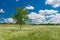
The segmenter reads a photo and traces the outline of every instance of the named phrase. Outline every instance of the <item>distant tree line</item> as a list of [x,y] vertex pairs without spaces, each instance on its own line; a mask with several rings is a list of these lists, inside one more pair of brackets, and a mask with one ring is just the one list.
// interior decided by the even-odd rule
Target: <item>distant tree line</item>
[[[60,23],[55,24],[53,23],[41,24],[30,24],[32,23],[26,25],[60,25]],[[18,23],[0,23],[1,24],[20,24]]]

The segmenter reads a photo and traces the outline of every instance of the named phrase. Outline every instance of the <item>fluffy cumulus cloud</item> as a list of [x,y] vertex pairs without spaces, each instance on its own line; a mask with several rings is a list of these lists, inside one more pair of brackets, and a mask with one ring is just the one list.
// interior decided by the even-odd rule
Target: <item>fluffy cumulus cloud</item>
[[45,16],[43,16],[34,12],[32,12],[28,15],[31,20],[32,18],[32,22],[36,24],[38,24],[43,23],[43,22],[45,18]]
[[27,8],[25,9],[34,9],[34,7],[29,5],[25,7]]
[[17,2],[21,0],[16,0]]
[[50,19],[50,23],[56,23],[54,24],[60,23],[60,14],[56,14],[55,16]]
[[46,0],[46,3],[44,4],[49,4],[53,6],[55,8],[60,6],[60,0]]
[[15,23],[16,21],[12,18],[8,18],[3,20],[5,21],[3,22],[10,23]]
[[60,23],[60,16],[59,18],[60,15],[57,10],[39,10],[39,13],[32,12],[28,15],[31,20],[32,18],[32,22],[36,24],[47,23]]
[[4,13],[6,12],[2,9],[0,9],[0,13]]
[[54,10],[50,9],[52,10],[44,9],[46,10],[39,10],[39,13],[43,15],[48,14],[55,14],[59,11]]

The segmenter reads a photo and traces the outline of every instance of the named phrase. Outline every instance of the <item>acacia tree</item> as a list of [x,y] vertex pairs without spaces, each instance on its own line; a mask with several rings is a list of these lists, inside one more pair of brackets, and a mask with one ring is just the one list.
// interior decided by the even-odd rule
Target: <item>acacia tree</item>
[[16,24],[17,22],[20,26],[20,31],[23,23],[24,25],[28,19],[28,15],[27,17],[28,13],[27,9],[23,8],[16,8],[17,14],[14,15],[13,18],[14,19],[16,20]]

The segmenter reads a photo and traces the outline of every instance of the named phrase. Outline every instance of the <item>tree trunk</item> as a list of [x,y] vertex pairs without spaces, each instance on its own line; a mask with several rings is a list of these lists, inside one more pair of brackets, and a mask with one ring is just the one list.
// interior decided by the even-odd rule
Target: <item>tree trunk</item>
[[20,24],[19,22],[20,26],[20,31],[22,27],[22,17],[20,20]]
[[20,23],[20,31],[22,26]]

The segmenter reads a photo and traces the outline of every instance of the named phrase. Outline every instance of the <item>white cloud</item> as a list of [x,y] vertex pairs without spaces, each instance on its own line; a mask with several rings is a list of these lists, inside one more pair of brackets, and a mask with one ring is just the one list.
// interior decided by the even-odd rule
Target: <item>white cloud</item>
[[50,10],[46,9],[44,10],[39,10],[39,12],[41,15],[50,14],[55,14],[59,11],[55,10],[50,9],[52,10]]
[[43,16],[34,12],[32,12],[28,15],[31,20],[32,18],[32,22],[36,24],[38,24],[43,23],[43,22],[45,18],[45,16]]
[[[54,10],[39,10],[39,13],[31,12],[28,16],[31,20],[32,18],[32,22],[36,24],[47,23],[58,23],[59,22],[60,24],[60,16],[59,18],[60,14],[59,15],[58,11]],[[49,21],[46,21],[47,20]]]
[[12,18],[8,18],[3,20],[7,23],[15,23],[16,21]]
[[60,6],[60,0],[46,0],[46,3],[44,4],[49,4],[53,6],[55,8]]
[[[59,14],[57,10],[41,10],[39,12],[42,15],[45,16],[45,20],[44,23],[60,23],[60,13]],[[46,21],[46,17],[48,21]],[[48,14],[50,14],[49,16]],[[45,15],[46,15],[46,16]]]
[[32,12],[28,15],[30,19],[36,19],[37,14],[34,12]]
[[25,7],[27,8],[25,9],[34,9],[34,7],[29,5]]
[[17,2],[21,0],[16,0]]
[[60,14],[56,14],[55,16],[51,18],[50,22],[53,23],[60,23]]
[[0,13],[4,13],[6,12],[2,9],[0,9]]
[[54,15],[49,15],[51,16],[46,16],[46,18],[51,18],[56,16]]

